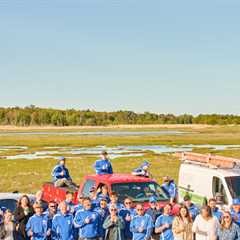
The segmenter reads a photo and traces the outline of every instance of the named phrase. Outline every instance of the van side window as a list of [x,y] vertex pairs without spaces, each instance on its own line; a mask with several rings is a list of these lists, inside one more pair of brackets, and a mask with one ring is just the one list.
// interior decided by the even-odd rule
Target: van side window
[[221,193],[223,196],[223,198],[224,204],[228,204],[227,196],[226,193],[222,180],[218,177],[213,177],[212,189],[213,191],[213,197],[215,197],[217,193]]
[[90,197],[90,191],[91,187],[95,186],[96,182],[93,180],[89,180],[91,179],[87,180],[86,181],[83,188],[83,195],[88,197],[89,195]]

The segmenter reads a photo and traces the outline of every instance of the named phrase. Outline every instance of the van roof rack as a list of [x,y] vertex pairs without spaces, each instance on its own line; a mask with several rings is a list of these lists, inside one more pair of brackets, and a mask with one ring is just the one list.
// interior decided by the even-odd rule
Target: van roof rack
[[228,157],[220,156],[209,154],[203,154],[188,152],[183,152],[177,155],[180,157],[181,157],[181,161],[187,162],[200,165],[204,165],[204,166],[217,168],[228,169],[240,168],[240,159],[237,159]]

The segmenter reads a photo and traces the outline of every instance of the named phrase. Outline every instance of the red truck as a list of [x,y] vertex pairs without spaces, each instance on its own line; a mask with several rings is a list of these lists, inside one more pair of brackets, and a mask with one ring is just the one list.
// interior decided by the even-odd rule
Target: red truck
[[[77,198],[78,194],[82,194],[85,196],[89,196],[89,191],[93,186],[98,189],[103,185],[107,185],[110,193],[114,191],[118,194],[120,203],[121,201],[122,203],[125,197],[130,197],[134,203],[143,203],[146,209],[149,205],[148,201],[150,196],[155,195],[159,202],[162,207],[169,201],[169,196],[155,180],[150,178],[142,177],[138,176],[134,176],[130,174],[107,174],[105,175],[91,175],[85,176],[83,181],[80,186],[78,191],[75,192],[74,203],[78,204],[77,203]],[[65,200],[66,191],[70,189],[65,188],[61,188],[55,187],[53,183],[45,183],[43,186],[43,200],[47,202],[53,200],[59,202]]]

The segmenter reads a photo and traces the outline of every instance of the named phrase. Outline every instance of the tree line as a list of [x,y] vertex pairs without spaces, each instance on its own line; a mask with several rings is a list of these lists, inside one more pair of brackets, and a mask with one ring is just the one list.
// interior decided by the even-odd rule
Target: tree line
[[195,116],[188,114],[178,115],[178,116],[171,114],[159,114],[147,112],[141,113],[136,113],[132,111],[101,112],[90,110],[77,110],[73,109],[63,110],[48,108],[40,108],[32,105],[22,108],[18,107],[4,108],[0,108],[0,125],[29,126],[45,126],[49,125],[56,126],[101,126],[108,125],[131,124],[208,124],[213,125],[240,124],[240,116],[236,115],[207,114],[202,114]]

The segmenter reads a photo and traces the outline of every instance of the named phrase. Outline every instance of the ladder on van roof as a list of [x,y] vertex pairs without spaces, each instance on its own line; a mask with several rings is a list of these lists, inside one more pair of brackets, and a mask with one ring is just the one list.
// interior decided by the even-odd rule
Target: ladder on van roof
[[180,157],[181,157],[181,161],[184,161],[199,164],[210,167],[214,167],[227,169],[240,168],[240,159],[238,159],[227,157],[214,155],[208,154],[203,154],[188,152],[183,152],[177,155]]

